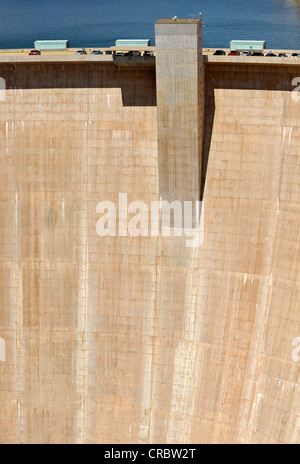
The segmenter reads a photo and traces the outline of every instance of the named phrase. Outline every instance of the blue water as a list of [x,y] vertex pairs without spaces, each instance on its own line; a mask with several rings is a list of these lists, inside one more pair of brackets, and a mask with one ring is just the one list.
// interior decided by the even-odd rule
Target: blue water
[[35,40],[60,39],[69,39],[71,47],[92,47],[113,45],[116,38],[150,38],[154,45],[154,21],[163,18],[170,18],[175,15],[185,18],[201,11],[205,22],[204,35],[204,47],[228,47],[231,39],[267,40],[267,48],[300,49],[300,0],[204,0],[200,1],[168,0],[131,0],[126,2],[119,0],[0,0],[1,13],[0,48],[32,48]]

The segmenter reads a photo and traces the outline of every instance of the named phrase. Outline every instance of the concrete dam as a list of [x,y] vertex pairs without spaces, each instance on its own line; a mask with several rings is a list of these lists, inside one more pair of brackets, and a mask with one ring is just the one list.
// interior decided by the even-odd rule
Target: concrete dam
[[[44,54],[35,57],[0,54],[0,76],[3,87],[0,98],[0,443],[84,444],[105,443],[125,444],[270,443],[300,443],[300,208],[300,104],[296,85],[300,70],[300,60],[285,58],[210,56],[202,50],[202,20],[178,21],[160,20],[156,25],[156,57],[72,56],[60,54]],[[118,205],[126,197],[126,203],[141,202],[149,206],[155,201],[202,201],[203,239],[199,246],[186,246],[186,237],[172,224],[170,236],[164,236],[160,221],[158,233],[122,234],[98,236],[99,202],[117,205],[116,223],[118,231],[126,218],[119,216]]]

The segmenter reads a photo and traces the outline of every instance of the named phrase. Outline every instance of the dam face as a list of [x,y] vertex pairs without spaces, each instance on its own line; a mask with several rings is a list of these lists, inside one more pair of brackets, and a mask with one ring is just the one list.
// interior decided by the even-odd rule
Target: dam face
[[6,83],[5,99],[0,102],[0,443],[300,443],[300,389],[299,364],[293,355],[293,341],[300,336],[300,241],[299,237],[300,159],[300,103],[293,98],[293,81],[300,69],[294,60],[268,62],[222,57],[204,59],[202,81],[203,116],[194,135],[204,134],[197,174],[202,176],[201,196],[205,205],[205,239],[199,248],[187,248],[185,237],[172,236],[99,236],[96,231],[98,202],[120,203],[120,194],[127,194],[128,203],[138,201],[148,205],[160,199],[161,159],[167,154],[159,148],[159,104],[155,67],[141,68],[137,58],[123,67],[112,61],[89,62],[89,57],[66,59],[40,56],[32,63],[28,59],[0,59],[0,76]]

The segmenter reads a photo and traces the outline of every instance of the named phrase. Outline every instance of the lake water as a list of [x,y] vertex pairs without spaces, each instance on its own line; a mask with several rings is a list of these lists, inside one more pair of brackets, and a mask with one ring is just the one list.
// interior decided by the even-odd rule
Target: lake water
[[268,48],[300,49],[300,0],[204,0],[200,1],[166,0],[131,0],[126,2],[118,0],[0,0],[1,12],[0,48],[32,48],[35,40],[60,39],[69,39],[71,47],[93,47],[113,45],[116,38],[149,38],[154,45],[154,21],[163,18],[170,18],[176,15],[183,18],[188,18],[193,14],[201,12],[205,23],[204,34],[204,47],[228,47],[231,39],[266,40]]

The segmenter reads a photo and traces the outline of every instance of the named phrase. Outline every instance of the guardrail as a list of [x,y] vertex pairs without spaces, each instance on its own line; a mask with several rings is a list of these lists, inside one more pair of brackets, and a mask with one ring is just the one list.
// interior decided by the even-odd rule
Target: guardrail
[[[123,52],[138,51],[142,52],[149,51],[155,52],[155,47],[151,46],[147,47],[130,47],[132,46],[124,47],[118,47],[112,46],[114,47],[95,47],[89,48],[83,47],[63,49],[55,49],[51,50],[49,49],[45,50],[41,50],[41,54],[55,54],[53,53],[62,54],[74,54],[80,50],[84,50],[88,53],[98,50],[104,53],[108,51],[116,53],[118,51]],[[27,49],[0,49],[0,54],[28,54],[35,48]]]
[[[141,51],[139,52],[152,51],[155,55],[156,48],[155,46],[143,47],[133,47],[129,46],[125,47],[119,47],[113,46],[111,47],[91,47],[75,48],[48,50],[41,50],[41,54],[75,54],[79,50],[84,50],[88,53],[98,50],[104,53],[107,52],[111,52],[113,53],[120,52]],[[26,48],[22,49],[0,49],[0,54],[29,54],[33,48],[29,49]],[[264,54],[271,52],[277,53],[285,53],[289,55],[293,53],[300,53],[300,50],[273,49],[264,49]],[[212,54],[217,50],[221,49],[225,51],[227,56],[230,51],[230,48],[203,48],[202,53],[208,55]]]

